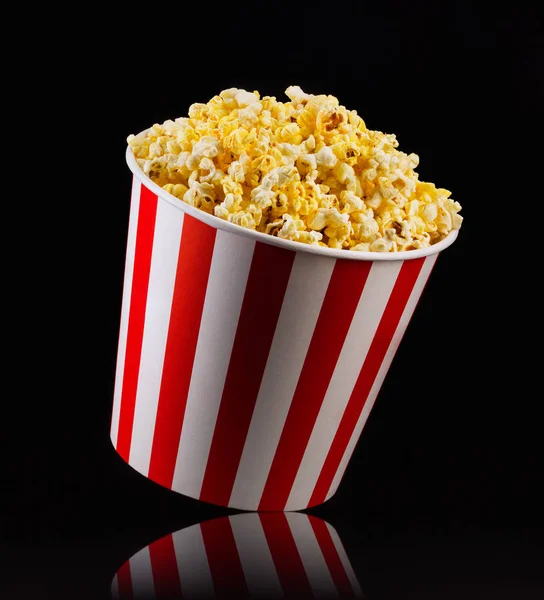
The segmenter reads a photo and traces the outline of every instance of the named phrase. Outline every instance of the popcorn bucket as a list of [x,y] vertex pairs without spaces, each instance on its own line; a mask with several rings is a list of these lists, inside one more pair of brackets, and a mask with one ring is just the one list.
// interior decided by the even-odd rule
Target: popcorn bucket
[[454,242],[457,231],[430,248],[394,253],[349,252],[297,243],[246,229],[205,213],[168,194],[143,174],[128,148],[127,163],[134,173],[111,430],[112,444],[127,463],[144,476],[176,492],[211,503],[243,510],[295,511],[323,503],[335,493],[398,346],[439,252]]
[[363,598],[362,591],[338,534],[328,523],[315,517],[296,513],[247,513],[203,522],[165,536],[139,551],[117,571],[111,585],[112,599],[125,600],[136,598],[167,598],[171,600],[186,598],[258,598],[296,600],[304,598]]

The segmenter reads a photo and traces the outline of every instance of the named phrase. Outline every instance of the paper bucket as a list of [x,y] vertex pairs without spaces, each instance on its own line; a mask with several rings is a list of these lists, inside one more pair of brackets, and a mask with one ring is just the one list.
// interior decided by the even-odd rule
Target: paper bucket
[[455,241],[456,231],[431,248],[395,253],[363,253],[309,246],[248,230],[202,212],[165,192],[142,173],[128,148],[127,163],[134,173],[111,430],[112,444],[127,463],[143,475],[172,490],[203,501],[244,510],[299,510],[324,502],[335,493],[404,332],[439,252]]
[[170,600],[186,598],[206,599],[217,598],[257,598],[293,600],[316,598],[363,598],[361,588],[337,532],[325,521],[308,515],[295,513],[247,513],[203,522],[165,536],[139,551],[117,571],[111,586],[113,600],[165,598]]

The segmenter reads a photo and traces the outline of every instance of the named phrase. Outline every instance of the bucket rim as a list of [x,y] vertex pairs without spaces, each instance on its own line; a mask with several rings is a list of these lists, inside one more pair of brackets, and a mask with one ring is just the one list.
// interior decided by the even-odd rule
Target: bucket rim
[[[126,162],[131,172],[146,188],[171,205],[194,218],[216,229],[264,243],[297,252],[304,252],[330,258],[379,262],[384,261],[400,261],[409,260],[431,256],[439,253],[451,245],[456,239],[458,235],[458,230],[453,230],[441,241],[431,246],[414,250],[391,252],[352,251],[344,249],[333,249],[280,238],[235,224],[210,214],[186,203],[182,200],[172,195],[153,182],[141,169],[137,162],[131,147],[128,145],[126,151]],[[144,135],[146,131],[142,131],[137,137]]]

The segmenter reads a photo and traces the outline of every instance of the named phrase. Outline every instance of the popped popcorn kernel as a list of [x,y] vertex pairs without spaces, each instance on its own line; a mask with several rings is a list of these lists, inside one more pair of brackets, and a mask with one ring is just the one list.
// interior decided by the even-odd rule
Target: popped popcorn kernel
[[283,103],[270,96],[235,88],[224,90],[207,102],[191,104],[187,116],[155,124],[140,136],[129,135],[127,141],[140,168],[154,182],[174,197],[223,220],[276,237],[318,246],[362,252],[392,252],[413,250],[434,245],[462,225],[461,205],[452,199],[450,191],[420,180],[416,170],[419,163],[418,154],[401,152],[395,135],[369,130],[357,111],[345,109],[334,96],[306,94],[299,86],[289,86],[285,92],[290,101]]

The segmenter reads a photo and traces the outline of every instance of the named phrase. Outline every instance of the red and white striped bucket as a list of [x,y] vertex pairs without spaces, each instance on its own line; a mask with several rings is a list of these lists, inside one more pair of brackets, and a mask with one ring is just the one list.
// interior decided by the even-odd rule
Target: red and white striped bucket
[[113,600],[131,600],[136,598],[173,600],[179,598],[209,599],[216,598],[234,599],[257,598],[295,600],[307,598],[363,598],[362,591],[341,541],[335,529],[323,520],[305,514],[304,513],[249,513],[221,518],[197,524],[161,538],[137,553],[119,569],[112,582],[111,590]]
[[430,248],[396,253],[364,253],[315,247],[266,235],[234,225],[190,206],[165,192],[142,173],[128,148],[126,161],[134,174],[111,431],[113,446],[136,471],[169,489],[203,501],[244,510],[301,510],[324,502],[335,493],[398,346],[439,252],[454,242],[457,231]]

